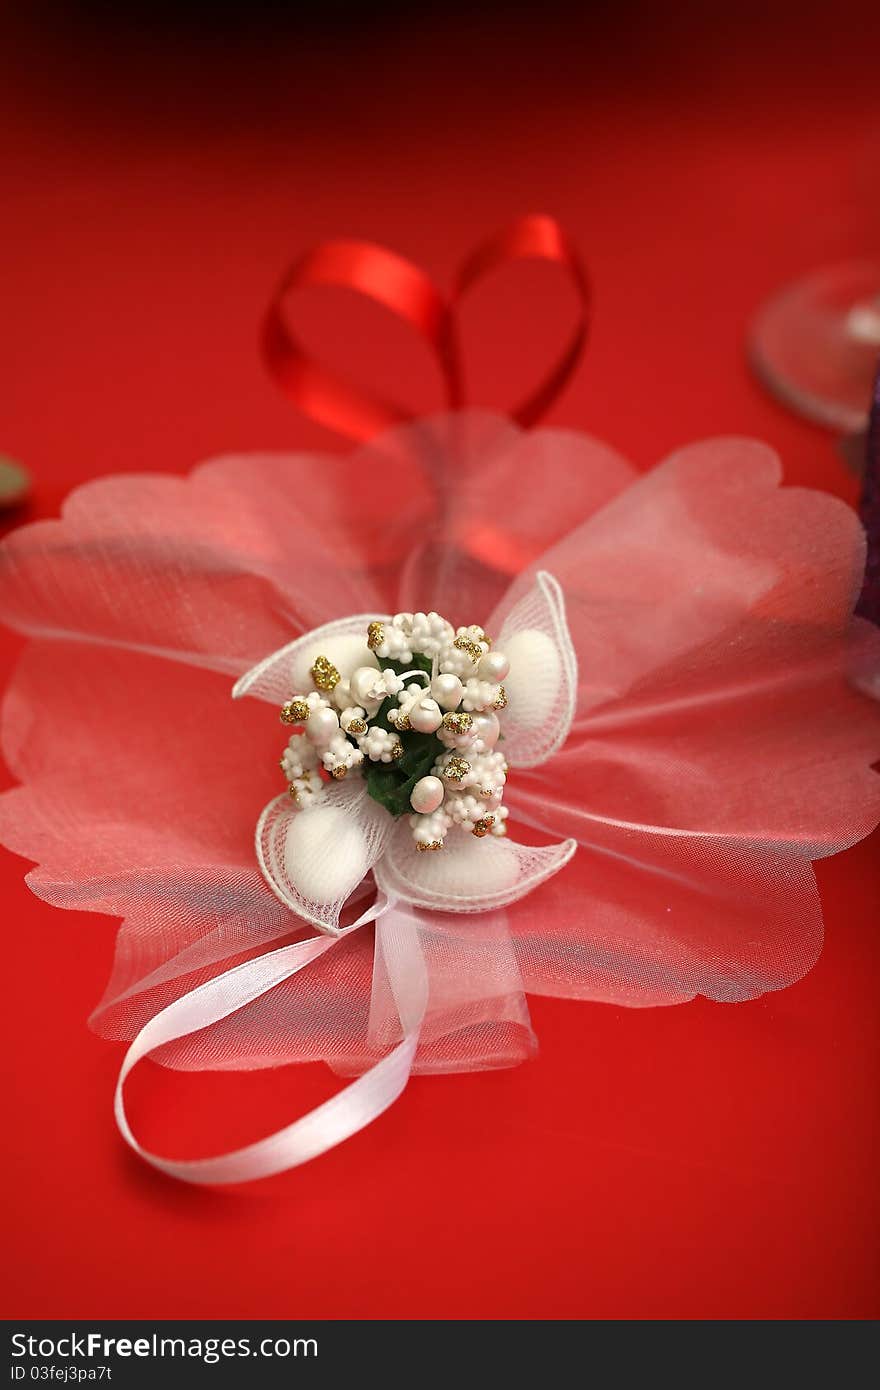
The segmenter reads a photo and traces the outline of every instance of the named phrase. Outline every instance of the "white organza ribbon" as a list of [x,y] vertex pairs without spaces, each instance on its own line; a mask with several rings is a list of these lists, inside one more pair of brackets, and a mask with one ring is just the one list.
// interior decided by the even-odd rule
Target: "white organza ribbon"
[[418,916],[414,911],[382,897],[340,935],[345,936],[372,920],[376,920],[376,951],[382,954],[404,1037],[387,1056],[337,1094],[285,1128],[242,1148],[205,1159],[170,1161],[145,1149],[133,1135],[124,1107],[123,1085],[134,1066],[156,1048],[223,1020],[275,987],[339,944],[340,937],[320,936],[286,946],[232,969],[186,994],[152,1018],[132,1042],[121,1068],[115,1094],[114,1113],[123,1138],[140,1157],[166,1175],[194,1184],[238,1183],[265,1177],[308,1162],[358,1132],[385,1111],[404,1090],[410,1075],[427,1004],[428,987],[427,972],[418,934]]

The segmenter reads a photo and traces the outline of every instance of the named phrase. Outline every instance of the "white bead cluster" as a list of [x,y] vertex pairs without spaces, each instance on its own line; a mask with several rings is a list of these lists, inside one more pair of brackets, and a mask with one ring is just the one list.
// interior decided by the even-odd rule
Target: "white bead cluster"
[[[502,753],[495,746],[501,734],[498,714],[507,704],[503,683],[510,665],[478,625],[455,628],[439,613],[399,613],[389,622],[372,622],[367,631],[367,644],[380,666],[359,666],[344,678],[327,657],[317,656],[310,671],[316,688],[291,698],[281,709],[282,722],[302,726],[291,737],[280,761],[293,798],[301,808],[322,794],[323,774],[338,779],[370,763],[395,764],[414,749],[413,734],[432,738],[439,750],[428,774],[416,781],[410,792],[410,826],[419,850],[438,850],[453,827],[478,837],[506,833],[507,810],[502,803],[508,768]],[[400,673],[385,661],[405,666],[417,665]],[[374,722],[382,709],[382,722]]]
[[391,667],[383,671],[370,667],[358,668],[346,682],[326,658],[318,658],[312,669],[312,676],[323,688],[295,695],[282,706],[281,717],[283,723],[302,725],[305,733],[292,736],[281,760],[281,766],[290,784],[290,794],[299,806],[323,789],[318,764],[332,777],[338,780],[362,765],[365,759],[388,762],[396,757],[395,749],[400,741],[398,736],[368,722],[388,696],[395,696],[403,689],[403,682]]
[[362,752],[373,761],[390,762],[400,756],[396,751],[400,744],[400,738],[397,733],[387,731],[377,725],[369,728],[366,734],[359,739],[359,745]]
[[[492,710],[484,710],[458,733],[444,726],[439,732],[440,738],[449,748],[435,760],[431,776],[424,778],[414,789],[412,803],[416,813],[410,819],[415,841],[420,848],[433,849],[441,845],[448,830],[454,826],[479,837],[505,834],[508,812],[502,803],[508,768],[504,757],[494,746],[500,734],[499,720]],[[425,783],[431,783],[431,796],[423,798],[418,794]]]
[[390,659],[407,663],[411,661],[415,652],[433,658],[439,654],[455,635],[451,625],[435,612],[426,613],[419,612],[414,614],[404,613],[397,614],[390,624],[376,624],[373,628],[381,628],[381,633],[377,632],[375,643],[370,639],[370,645],[379,660]]
[[290,785],[290,794],[300,808],[310,803],[314,797],[320,795],[323,789],[323,783],[318,770],[318,758],[314,747],[304,734],[293,734],[281,757],[280,766]]

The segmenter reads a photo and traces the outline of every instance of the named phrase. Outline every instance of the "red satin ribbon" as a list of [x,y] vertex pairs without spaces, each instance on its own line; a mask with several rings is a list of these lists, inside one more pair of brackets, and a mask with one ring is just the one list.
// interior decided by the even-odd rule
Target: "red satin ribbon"
[[410,410],[362,389],[310,358],[289,326],[283,308],[291,292],[311,286],[329,286],[357,291],[390,311],[420,334],[431,350],[440,368],[448,407],[457,409],[464,401],[456,343],[455,316],[457,303],[486,276],[519,260],[536,259],[553,263],[566,273],[577,295],[578,319],[571,338],[540,384],[511,414],[519,423],[529,427],[545,414],[569,380],[583,351],[588,331],[590,292],[587,275],[577,254],[556,220],[544,215],[528,215],[515,220],[509,227],[477,248],[460,268],[448,299],[419,267],[393,252],[370,243],[347,240],[324,242],[305,254],[286,272],[268,309],[261,334],[265,364],[276,382],[302,413],[341,434],[359,441],[414,417]]

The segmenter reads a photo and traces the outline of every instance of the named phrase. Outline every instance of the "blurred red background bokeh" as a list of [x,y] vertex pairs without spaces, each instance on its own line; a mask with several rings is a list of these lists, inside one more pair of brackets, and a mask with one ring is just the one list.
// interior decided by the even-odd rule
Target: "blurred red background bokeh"
[[[749,316],[780,283],[822,264],[880,249],[880,14],[870,5],[535,7],[449,5],[429,16],[382,6],[305,21],[284,7],[36,5],[0,12],[0,448],[32,469],[34,499],[14,521],[54,514],[71,486],[111,471],[183,471],[216,452],[340,445],[293,413],[267,380],[254,347],[260,313],[281,270],[298,250],[331,235],[383,241],[423,264],[445,285],[472,244],[522,210],[554,212],[581,247],[595,282],[595,318],[587,360],[551,419],[598,433],[645,467],[680,443],[717,433],[757,434],[781,451],[788,480],[856,498],[831,436],[785,413],[751,379],[743,350]],[[818,868],[826,914],[827,948],[810,976],[784,993],[734,1007],[706,1002],[647,1012],[536,999],[540,1059],[509,1073],[418,1079],[379,1123],[313,1165],[247,1192],[195,1192],[158,1178],[126,1153],[114,1129],[110,1100],[122,1049],[93,1038],[84,1023],[110,968],[114,923],[50,908],[27,893],[21,861],[0,854],[6,1081],[4,1313],[12,1317],[865,1318],[877,1315],[878,836]],[[183,1147],[268,1131],[327,1092],[320,1068],[228,1076],[173,1076],[147,1064],[131,1087],[144,1136]],[[566,325],[565,295],[536,268],[477,295],[465,319],[474,399],[499,406],[518,395]],[[439,401],[431,363],[375,311],[323,300],[305,306],[310,342],[423,407]],[[20,642],[0,637],[0,676],[9,676]],[[63,741],[63,671],[59,671],[59,739]]]

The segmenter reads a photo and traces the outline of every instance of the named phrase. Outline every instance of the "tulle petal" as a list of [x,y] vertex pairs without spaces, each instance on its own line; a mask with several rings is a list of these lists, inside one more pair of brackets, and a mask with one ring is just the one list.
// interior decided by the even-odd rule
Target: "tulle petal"
[[880,819],[880,778],[871,766],[880,759],[880,710],[849,678],[853,664],[880,663],[880,632],[857,622],[850,640],[806,632],[786,654],[769,639],[763,652],[756,643],[742,667],[732,658],[721,667],[682,673],[672,670],[620,701],[585,716],[560,757],[546,767],[512,775],[504,798],[514,812],[538,819],[554,833],[568,833],[588,844],[596,817],[629,824],[728,836],[749,845],[766,845],[814,859],[835,853],[869,834]]
[[813,633],[842,633],[848,625],[864,568],[864,535],[855,513],[840,501],[823,493],[779,486],[781,469],[774,451],[754,440],[720,439],[693,445],[670,457],[564,538],[516,580],[499,610],[499,619],[532,587],[537,568],[552,572],[565,594],[568,621],[580,672],[578,719],[634,690],[675,663],[710,683],[723,657],[743,670],[755,649],[788,654]]
[[457,830],[450,832],[441,851],[420,852],[405,820],[398,824],[375,871],[377,883],[390,896],[397,897],[414,905],[448,913],[478,913],[493,910],[524,896],[549,877],[563,869],[575,852],[576,844],[573,840],[541,847],[519,844],[506,837],[487,836],[481,839]]
[[[370,607],[386,611],[379,563],[369,557],[369,519],[345,501],[345,479],[352,462],[305,456],[251,456],[206,464],[186,479],[136,475],[108,478],[79,487],[66,502],[61,520],[40,522],[12,533],[0,548],[0,601],[5,622],[33,635],[50,638],[72,636],[135,651],[141,650],[235,674],[320,623]],[[349,564],[335,562],[344,553]]]
[[280,781],[276,760],[285,732],[259,705],[233,705],[225,677],[127,652],[60,642],[35,644],[25,652],[3,707],[4,758],[23,784],[0,797],[0,840],[38,865],[27,875],[34,892],[60,906],[110,913],[127,919],[118,936],[115,973],[104,1006],[149,989],[153,1007],[174,988],[174,981],[305,926],[274,898],[261,878],[253,849],[253,829],[261,806]]
[[750,846],[722,837],[662,831],[643,826],[596,825],[563,875],[542,885],[530,897],[507,908],[510,930],[527,992],[598,1001],[634,1007],[675,1004],[700,995],[726,1003],[749,999],[793,983],[811,969],[821,950],[823,935],[822,911],[810,860],[767,846]]
[[[562,585],[580,672],[577,714],[568,743],[549,767],[512,776],[505,800],[524,810],[523,796],[541,804],[552,833],[571,833],[580,810],[632,823],[737,836],[748,842],[787,846],[811,858],[832,852],[867,834],[880,816],[880,780],[869,769],[880,756],[880,711],[857,688],[865,673],[880,668],[877,635],[864,624],[849,625],[864,563],[864,538],[854,513],[826,495],[779,486],[779,464],[771,451],[753,441],[721,440],[685,448],[557,546],[544,560]],[[502,606],[502,615],[534,584],[533,572],[524,574]]]
[[76,637],[210,667],[236,676],[295,636],[352,613],[426,609],[461,602],[460,622],[478,621],[500,600],[511,573],[626,486],[632,475],[620,457],[596,442],[550,430],[527,435],[505,419],[483,412],[467,412],[402,427],[345,457],[316,454],[230,456],[205,463],[187,478],[135,474],[100,479],[77,488],[65,502],[60,520],[38,522],[12,533],[0,547],[0,611],[8,624],[41,638]]
[[411,531],[407,556],[396,576],[395,610],[437,609],[457,624],[484,623],[504,595],[514,575],[535,562],[577,524],[594,515],[631,483],[637,474],[621,456],[603,442],[572,431],[543,429],[525,433],[508,419],[486,411],[472,410],[423,420],[374,441],[361,456],[392,459],[396,476],[418,473],[429,479],[434,498],[418,530]]

